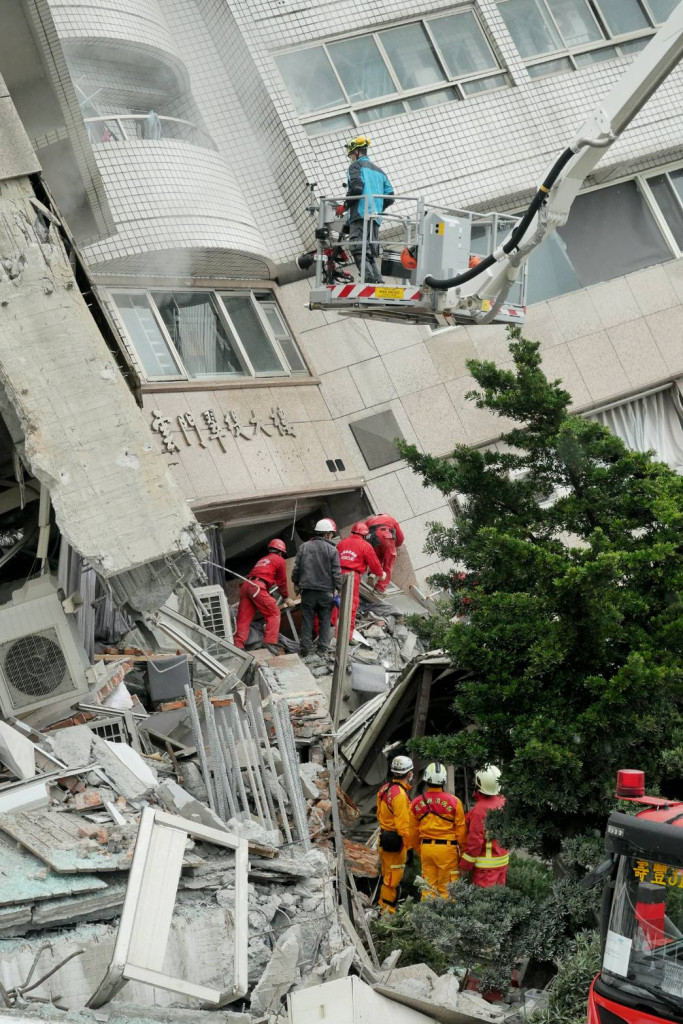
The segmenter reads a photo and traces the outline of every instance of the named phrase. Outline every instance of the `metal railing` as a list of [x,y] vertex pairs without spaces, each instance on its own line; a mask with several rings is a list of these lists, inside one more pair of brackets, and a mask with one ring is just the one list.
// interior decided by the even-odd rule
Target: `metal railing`
[[126,115],[106,115],[84,119],[90,141],[95,144],[124,142],[134,140],[153,141],[180,140],[202,148],[216,150],[216,145],[211,137],[202,129],[188,121],[163,115]]

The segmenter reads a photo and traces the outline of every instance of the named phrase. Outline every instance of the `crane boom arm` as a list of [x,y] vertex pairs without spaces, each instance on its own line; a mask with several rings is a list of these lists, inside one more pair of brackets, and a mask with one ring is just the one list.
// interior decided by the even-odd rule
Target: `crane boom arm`
[[554,230],[566,223],[573,202],[587,176],[596,166],[609,146],[616,140],[683,57],[683,0],[681,0],[668,19],[595,111],[591,114],[567,148],[554,163],[535,195],[520,223],[507,237],[499,248],[476,267],[449,279],[425,278],[425,284],[435,289],[456,288],[459,297],[493,298],[494,302],[503,301],[523,262]]

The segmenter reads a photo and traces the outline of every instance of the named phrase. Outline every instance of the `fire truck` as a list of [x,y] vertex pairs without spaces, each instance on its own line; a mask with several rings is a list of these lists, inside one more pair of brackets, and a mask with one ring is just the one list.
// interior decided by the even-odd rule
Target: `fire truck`
[[679,1024],[683,1021],[683,803],[645,795],[644,773],[636,770],[618,771],[616,796],[643,809],[634,815],[616,810],[608,819],[605,842],[608,859],[586,880],[590,883],[604,882],[601,918],[603,953],[602,968],[591,985],[588,1008],[588,1024]]
[[[548,170],[522,217],[432,207],[419,197],[397,196],[395,204],[383,214],[379,243],[382,273],[391,280],[379,283],[354,279],[349,270],[353,263],[344,233],[345,224],[336,212],[346,197],[321,197],[308,208],[317,218],[314,250],[300,255],[297,261],[301,270],[316,268],[308,307],[351,316],[395,322],[428,324],[433,327],[461,324],[524,323],[526,311],[525,284],[526,262],[530,254],[555,230],[566,223],[572,204],[586,177],[683,57],[683,5],[682,1]],[[359,263],[364,268],[371,244],[370,218],[366,212]]]

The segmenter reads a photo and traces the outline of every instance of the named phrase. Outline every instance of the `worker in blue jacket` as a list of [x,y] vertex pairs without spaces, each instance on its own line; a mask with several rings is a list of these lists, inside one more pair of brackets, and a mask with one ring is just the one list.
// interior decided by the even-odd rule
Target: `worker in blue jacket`
[[[359,136],[350,140],[346,145],[347,154],[351,162],[347,174],[347,193],[345,205],[348,212],[349,230],[349,248],[363,281],[370,283],[383,283],[376,260],[379,255],[379,227],[383,211],[394,202],[394,190],[385,172],[367,158],[367,150],[372,141],[367,136]],[[367,239],[365,267],[361,267],[364,219],[367,215]]]

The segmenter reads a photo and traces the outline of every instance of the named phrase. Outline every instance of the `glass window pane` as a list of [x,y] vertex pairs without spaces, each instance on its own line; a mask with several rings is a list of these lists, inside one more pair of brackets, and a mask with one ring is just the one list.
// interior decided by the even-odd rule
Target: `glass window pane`
[[242,345],[256,373],[283,373],[283,368],[270,339],[261,321],[249,295],[239,295],[222,293],[221,297]]
[[639,52],[649,43],[651,36],[645,36],[647,37],[630,40],[619,45],[619,49],[623,55],[627,55]]
[[416,110],[443,103],[458,100],[459,96],[455,89],[443,89],[438,90],[418,96],[412,97],[407,100],[410,110]]
[[357,102],[397,93],[396,87],[374,40],[370,35],[334,43],[328,45],[328,51],[351,102]]
[[322,120],[306,123],[304,127],[309,136],[314,136],[338,130],[342,128],[353,128],[355,123],[349,114],[341,114],[332,116]]
[[231,338],[217,312],[211,294],[206,292],[154,292],[153,297],[167,330],[191,377],[230,375],[244,376],[245,372]]
[[498,63],[474,14],[470,10],[462,13],[430,20],[428,24],[446,61],[451,77],[462,77],[481,71],[489,70],[497,67]]
[[[659,175],[648,179],[648,183],[667,223],[673,234],[679,249],[683,249],[683,172],[679,171],[672,173],[671,177],[665,174]],[[677,180],[673,175],[678,175]]]
[[269,300],[267,296],[263,297],[258,295],[256,297],[265,313],[271,328],[280,345],[292,373],[308,373],[308,370],[294,340],[291,336],[274,301]]
[[653,17],[656,23],[660,23],[666,20],[677,6],[680,0],[647,0],[648,6]]
[[600,0],[599,8],[607,24],[609,30],[612,35],[624,34],[650,28],[650,24],[638,0]]
[[574,59],[577,67],[583,67],[609,60],[616,59],[619,55],[616,47],[601,47],[601,48],[574,55]]
[[507,0],[498,4],[500,12],[519,52],[522,57],[532,57],[551,52],[562,48],[562,41],[549,16],[542,0]]
[[344,104],[346,100],[323,47],[315,47],[308,49],[285,54],[275,57],[275,62],[298,113],[305,114],[327,109]]
[[629,181],[577,196],[567,224],[559,230],[566,244],[568,255],[583,286],[612,279],[670,259],[672,254],[634,181]]
[[384,46],[402,87],[408,89],[428,86],[443,81],[445,77],[425,32],[421,24],[415,23],[379,33]]
[[178,376],[183,374],[170,350],[146,297],[140,294],[114,294],[113,298],[126,329],[134,345],[147,377]]
[[527,303],[532,304],[580,289],[582,285],[567,254],[567,248],[563,239],[555,232],[544,241],[541,247],[532,253],[528,260]]
[[569,58],[561,58],[526,67],[530,78],[540,78],[564,72],[573,70],[573,66]]
[[471,95],[504,87],[508,85],[508,77],[504,74],[488,76],[487,78],[462,83],[461,87],[465,95]]
[[364,123],[394,116],[405,113],[405,108],[403,102],[396,102],[392,103],[386,103],[356,111],[356,115],[360,123]]
[[586,0],[548,0],[549,7],[555,19],[566,45],[570,47],[593,42],[603,38],[603,34],[587,4]]

